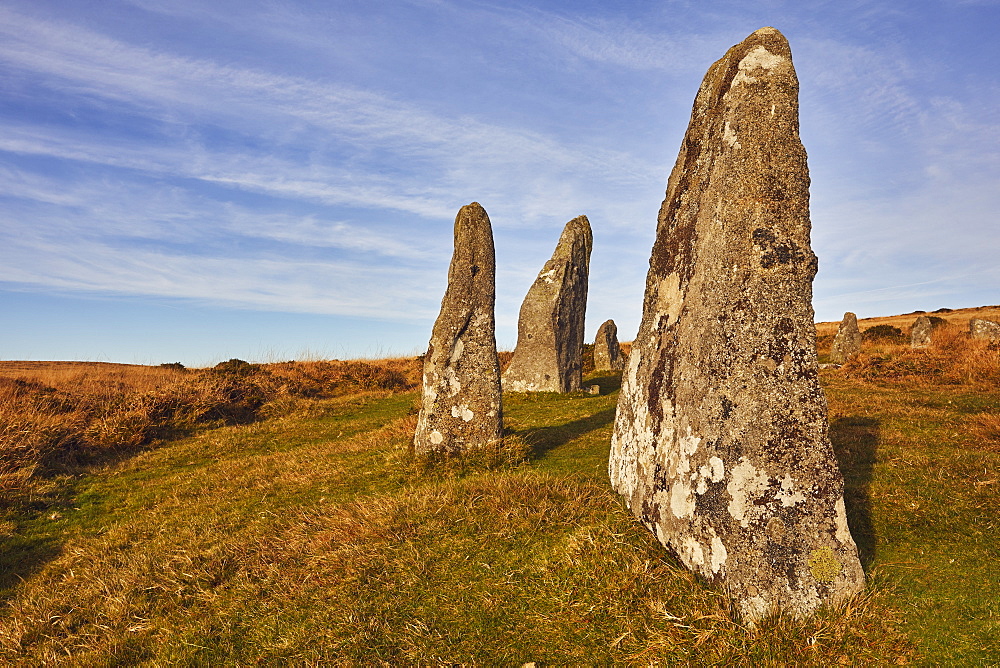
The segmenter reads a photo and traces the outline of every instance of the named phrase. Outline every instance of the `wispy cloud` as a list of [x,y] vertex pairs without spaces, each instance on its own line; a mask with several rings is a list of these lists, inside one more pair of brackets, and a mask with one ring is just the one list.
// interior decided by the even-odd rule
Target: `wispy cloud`
[[[0,45],[0,59],[47,80],[45,84],[73,96],[146,107],[135,111],[170,126],[179,124],[177,111],[186,108],[186,122],[213,122],[260,137],[271,137],[267,153],[234,154],[210,149],[189,134],[181,145],[154,146],[151,140],[117,147],[67,136],[51,137],[49,129],[14,128],[0,146],[3,150],[40,153],[139,169],[153,169],[290,198],[306,197],[329,203],[394,208],[436,218],[446,217],[453,208],[453,193],[486,187],[515,198],[541,176],[574,173],[576,183],[587,176],[607,186],[632,186],[649,172],[631,156],[591,147],[574,148],[535,132],[483,123],[469,118],[445,118],[382,95],[334,83],[281,76],[147,51],[79,28],[44,22],[0,9],[5,40]],[[316,140],[318,130],[326,135],[310,148],[313,156],[304,166],[299,158],[293,167],[279,157],[286,151]],[[397,174],[383,175],[385,151],[401,166]],[[177,131],[165,126],[163,135]]]
[[[91,241],[77,240],[71,245],[58,244],[46,236],[20,238],[0,249],[0,281],[46,286],[51,289],[80,290],[108,293],[186,298],[219,305],[277,311],[340,314],[374,318],[418,321],[433,317],[434,301],[419,287],[435,281],[423,272],[408,268],[386,266],[380,269],[381,283],[373,285],[369,267],[353,262],[306,262],[283,259],[204,257],[138,250],[123,254],[119,249]],[[35,257],[35,262],[24,262],[23,257]]]
[[[433,314],[450,249],[450,224],[457,207],[477,198],[491,212],[501,261],[497,314],[510,333],[521,298],[568,218],[586,212],[596,229],[590,312],[599,320],[614,316],[626,331],[637,317],[656,213],[700,76],[764,10],[733,2],[710,7],[683,1],[622,11],[608,5],[582,7],[419,0],[366,8],[361,2],[322,7],[280,3],[129,0],[128,16],[115,21],[15,0],[0,8],[0,61],[8,103],[0,111],[0,228],[14,242],[0,252],[0,279],[59,288],[180,296],[253,308],[353,314]],[[839,311],[852,300],[891,304],[933,291],[954,291],[982,276],[993,281],[997,235],[982,233],[1000,204],[993,184],[1000,169],[999,127],[990,114],[1000,100],[995,73],[971,72],[945,89],[934,84],[943,74],[899,32],[900,10],[861,0],[806,9],[788,1],[769,4],[788,21],[802,87],[803,134],[813,170],[814,240],[821,257],[817,303]],[[191,36],[213,34],[210,44]]]

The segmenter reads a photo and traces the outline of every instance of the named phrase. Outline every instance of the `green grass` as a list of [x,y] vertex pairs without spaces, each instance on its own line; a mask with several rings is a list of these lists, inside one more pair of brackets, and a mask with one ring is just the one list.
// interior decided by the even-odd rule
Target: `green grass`
[[752,628],[735,621],[726,598],[682,570],[629,514],[607,484],[607,459],[618,379],[600,378],[601,395],[508,395],[505,399],[506,426],[531,450],[528,462],[494,468],[423,472],[408,452],[416,394],[366,395],[299,402],[291,414],[248,425],[212,429],[81,473],[51,480],[52,492],[9,519],[1,566],[14,574],[1,580],[0,662],[13,664],[126,665],[296,665],[581,664],[869,665],[899,662],[981,664],[1000,661],[997,607],[1000,579],[997,567],[1000,447],[977,441],[966,425],[975,415],[997,410],[999,394],[861,385],[828,374],[832,433],[846,477],[851,521],[871,576],[870,592],[841,610],[827,610],[806,622],[777,617]]
[[896,591],[895,607],[903,614],[904,627],[928,663],[943,665],[1000,665],[1000,489],[1000,443],[981,437],[970,423],[970,417],[983,412],[1000,413],[1000,391],[970,391],[969,387],[856,385],[831,373],[826,379],[831,408],[833,440],[839,451],[854,450],[853,465],[846,470],[847,499],[864,531],[851,527],[874,573],[891,581]]

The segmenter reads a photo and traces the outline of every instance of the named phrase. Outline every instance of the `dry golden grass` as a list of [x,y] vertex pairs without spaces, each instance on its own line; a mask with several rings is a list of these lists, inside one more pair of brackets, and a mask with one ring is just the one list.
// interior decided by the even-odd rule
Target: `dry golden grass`
[[[938,331],[934,348],[915,352],[905,345],[867,341],[857,361],[822,373],[830,407],[831,435],[846,480],[849,519],[870,576],[868,592],[803,622],[777,616],[753,628],[738,621],[724,596],[684,571],[625,509],[606,483],[607,454],[617,388],[616,378],[591,379],[602,386],[601,395],[518,395],[505,398],[505,421],[513,431],[506,451],[486,452],[487,462],[430,471],[409,456],[416,396],[398,392],[420,378],[419,361],[322,362],[224,367],[225,373],[198,370],[183,377],[204,390],[201,416],[238,415],[241,405],[257,421],[206,430],[86,471],[63,500],[0,522],[0,538],[21,550],[5,583],[9,597],[0,617],[0,660],[15,665],[517,665],[529,661],[579,665],[880,665],[914,662],[942,665],[982,664],[999,647],[997,622],[991,615],[1000,592],[1000,578],[988,568],[998,544],[996,458],[1000,448],[997,350],[966,337],[959,325]],[[43,391],[24,380],[7,388],[39,402],[65,400],[68,390]],[[171,384],[139,391],[169,394]]]
[[953,324],[935,329],[931,346],[923,349],[912,349],[908,343],[878,342],[863,341],[861,352],[842,366],[841,372],[847,377],[882,382],[903,382],[915,387],[927,385],[964,385],[975,387],[995,388],[1000,382],[1000,345],[981,339],[972,339],[966,330]]
[[[958,329],[968,330],[968,323],[973,318],[989,320],[1000,322],[1000,305],[956,309],[940,312],[915,313],[858,319],[859,330],[863,331],[874,326],[884,324],[896,327],[907,333],[917,318],[923,315],[941,317]],[[834,336],[840,323],[836,322],[821,322],[816,324],[817,337]]]
[[27,361],[0,361],[0,378],[32,380],[50,387],[94,394],[112,391],[152,391],[177,382],[185,374],[182,370],[166,367],[96,362],[49,362]]
[[32,492],[32,483],[44,469],[57,469],[131,450],[159,439],[203,425],[241,423],[301,409],[305,398],[327,398],[350,394],[406,391],[414,387],[420,374],[418,361],[409,357],[372,362],[354,361],[319,361],[253,365],[234,359],[210,369],[194,370],[119,364],[68,362],[0,362],[0,506],[16,502]]
[[[306,422],[293,417],[213,430],[106,469],[60,522],[79,527],[69,534],[59,556],[20,585],[0,621],[0,659],[15,663],[238,665],[519,665],[527,661],[610,665],[822,665],[906,659],[912,654],[883,588],[804,622],[779,617],[753,628],[737,622],[725,597],[679,567],[624,509],[606,482],[603,464],[575,473],[540,470],[533,465],[461,475],[412,475],[402,465],[414,418],[403,414],[414,397],[400,394],[379,399],[342,397],[322,401],[329,415]],[[575,396],[516,404],[514,421],[528,424],[539,411],[553,410],[575,422],[582,416],[603,415],[615,396]],[[606,450],[603,431],[587,431],[564,445],[575,463],[578,448]]]

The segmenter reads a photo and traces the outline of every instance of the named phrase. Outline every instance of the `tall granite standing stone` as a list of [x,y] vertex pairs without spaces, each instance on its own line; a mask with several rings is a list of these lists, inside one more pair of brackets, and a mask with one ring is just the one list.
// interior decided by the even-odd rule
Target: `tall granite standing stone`
[[811,292],[818,261],[810,248],[807,159],[798,134],[798,85],[787,40],[774,28],[761,28],[710,67],[695,100],[691,119],[662,204],[647,279],[642,322],[628,359],[618,406],[609,465],[611,481],[632,511],[685,566],[728,591],[744,618],[753,622],[778,608],[802,617],[826,602],[837,601],[863,590],[864,576],[846,518],[842,479],[828,435],[825,396],[819,386]]
[[861,339],[861,334],[859,330],[856,315],[851,312],[846,312],[839,326],[832,345],[830,357],[830,362],[836,364],[842,364],[860,351]]
[[593,353],[595,370],[622,370],[624,366],[624,359],[617,336],[617,327],[613,320],[607,320],[600,326],[595,340]]
[[971,319],[969,323],[970,332],[970,336],[975,339],[984,339],[992,341],[1000,341],[1000,323],[988,320],[980,319]]
[[500,376],[495,337],[495,265],[494,246],[490,220],[479,203],[474,202],[461,208],[456,217],[454,232],[454,250],[448,276],[448,284],[424,360],[422,404],[414,437],[414,450],[420,454],[435,453],[452,454],[481,446],[501,438],[502,418]]
[[916,349],[920,349],[930,347],[932,340],[933,323],[929,316],[920,316],[915,321],[911,328],[911,348]]
[[503,388],[508,391],[526,392],[551,391],[564,393],[581,389],[582,378],[582,355],[588,286],[589,262],[592,246],[592,233],[587,216],[580,216],[567,223],[551,258],[547,261],[525,297],[519,313],[517,344],[509,365],[503,375]]

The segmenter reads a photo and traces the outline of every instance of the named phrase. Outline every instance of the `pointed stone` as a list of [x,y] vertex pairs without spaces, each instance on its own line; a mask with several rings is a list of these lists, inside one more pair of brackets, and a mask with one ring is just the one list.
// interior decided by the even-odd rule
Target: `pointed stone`
[[916,349],[920,349],[930,347],[932,340],[933,323],[929,316],[920,316],[915,321],[911,328],[911,348]]
[[975,318],[970,320],[969,324],[970,332],[970,336],[975,339],[984,339],[992,341],[1000,341],[1000,323],[988,320]]
[[779,609],[798,617],[863,590],[864,576],[845,512],[843,481],[829,439],[825,397],[819,385],[811,293],[817,262],[811,249],[806,155],[798,135],[798,84],[786,39],[774,28],[761,28],[711,66],[701,86],[659,216],[646,287],[642,322],[624,373],[609,463],[611,482],[633,512],[686,567],[728,591],[745,619],[753,621]]
[[522,392],[552,391],[564,393],[581,389],[582,379],[582,355],[588,286],[589,262],[592,246],[592,233],[587,216],[580,216],[567,223],[551,258],[547,261],[525,297],[519,313],[517,345],[509,365],[503,375],[503,390]]
[[830,362],[836,364],[842,364],[860,351],[861,339],[861,334],[858,327],[856,315],[851,312],[846,312],[839,326],[832,345],[830,357]]
[[451,454],[479,447],[499,439],[502,431],[502,415],[500,377],[495,338],[495,258],[491,224],[486,212],[477,202],[461,207],[455,221],[453,258],[449,269],[448,284],[424,360],[422,404],[414,438],[415,452],[423,454],[435,452]]
[[613,320],[608,320],[599,327],[594,345],[594,362],[595,370],[621,370],[624,366],[624,359],[617,336],[617,327]]

